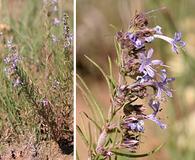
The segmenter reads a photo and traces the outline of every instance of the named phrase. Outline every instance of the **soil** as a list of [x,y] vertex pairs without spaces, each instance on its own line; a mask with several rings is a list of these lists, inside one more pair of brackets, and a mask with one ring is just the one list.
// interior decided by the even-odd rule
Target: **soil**
[[1,145],[0,154],[0,160],[73,160],[73,153],[69,155],[63,154],[58,144],[54,141],[42,141],[38,143],[35,143],[35,138],[32,136],[22,136],[24,137],[20,137],[20,140],[9,143],[11,144],[5,143],[2,147]]

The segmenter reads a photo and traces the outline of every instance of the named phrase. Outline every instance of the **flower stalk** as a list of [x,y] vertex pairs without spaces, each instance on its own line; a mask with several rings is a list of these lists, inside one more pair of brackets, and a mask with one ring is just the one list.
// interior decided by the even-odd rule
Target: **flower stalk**
[[[162,60],[152,59],[155,52],[153,48],[148,49],[147,45],[157,39],[164,40],[170,44],[174,53],[178,53],[180,48],[185,47],[185,42],[181,40],[181,33],[176,33],[173,39],[163,34],[161,26],[157,26],[153,28],[148,27],[149,21],[144,13],[136,13],[135,17],[131,20],[129,28],[127,32],[121,31],[116,33],[116,46],[120,46],[117,49],[117,63],[119,72],[118,75],[118,81],[114,86],[113,92],[110,97],[111,101],[111,105],[106,122],[99,135],[96,147],[96,153],[92,154],[94,156],[98,159],[97,157],[103,157],[103,159],[110,159],[114,156],[117,157],[117,152],[112,152],[113,150],[120,149],[124,149],[131,153],[136,152],[140,144],[141,137],[144,133],[146,129],[144,121],[148,120],[152,121],[158,125],[161,129],[165,129],[167,126],[157,118],[158,114],[161,109],[161,102],[164,100],[165,96],[172,97],[172,89],[169,88],[169,83],[173,82],[176,78],[169,78],[166,69],[169,68]],[[114,133],[120,137],[114,144],[111,141],[109,144],[110,137],[112,137]],[[138,102],[139,99],[143,101],[147,101],[148,105]],[[129,85],[128,80],[130,78],[134,81]],[[149,109],[153,111],[149,114],[147,114]],[[153,92],[149,92],[149,88],[152,88]],[[147,153],[142,155],[148,155]]]

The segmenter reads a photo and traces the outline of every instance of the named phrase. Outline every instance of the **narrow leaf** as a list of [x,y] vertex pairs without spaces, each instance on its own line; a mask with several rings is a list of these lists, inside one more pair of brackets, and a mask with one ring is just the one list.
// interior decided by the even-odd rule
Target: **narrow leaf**
[[83,95],[83,97],[85,101],[89,107],[90,111],[91,109],[92,115],[93,115],[95,120],[97,120],[96,117],[97,115],[95,111],[96,111],[94,107],[95,106],[93,102],[90,97],[89,95],[88,97],[88,95],[84,89],[77,83],[77,87],[79,88]]
[[92,135],[90,123],[88,123],[88,127],[89,137],[89,150],[91,150],[92,146]]
[[105,123],[105,118],[101,109],[101,108],[97,103],[93,95],[90,90],[87,86],[83,79],[78,75],[77,76],[82,84],[86,90],[87,92],[86,91],[87,94],[90,98],[93,103],[93,104],[96,109],[96,111],[99,115],[101,119],[103,124]]
[[114,39],[115,48],[117,57],[116,62],[118,66],[120,63],[120,47],[116,39]]
[[88,119],[97,127],[99,131],[101,131],[101,127],[97,124],[97,122],[90,117],[84,112],[83,113],[86,117]]
[[129,153],[129,151],[120,149],[112,149],[112,152],[119,156],[133,158],[137,158],[149,156],[159,151],[165,144],[161,144],[161,145],[151,151],[147,153],[139,154]]
[[89,146],[89,143],[87,139],[78,125],[76,126],[77,130],[77,131],[81,137],[84,143],[88,146]]
[[85,56],[97,69],[101,72],[105,79],[109,88],[109,91],[112,90],[112,87],[111,87],[109,79],[107,75],[100,66],[87,56],[85,54]]

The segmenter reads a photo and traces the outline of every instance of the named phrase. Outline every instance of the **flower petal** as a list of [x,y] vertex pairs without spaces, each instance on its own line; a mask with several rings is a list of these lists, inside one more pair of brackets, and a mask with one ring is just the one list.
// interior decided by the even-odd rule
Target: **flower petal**
[[154,114],[151,114],[147,116],[147,120],[148,119],[154,122],[158,125],[161,127],[159,128],[166,129],[166,124],[164,124],[156,118]]
[[146,66],[145,69],[150,77],[154,77],[155,73],[153,68],[149,66]]
[[153,41],[154,39],[154,37],[152,36],[148,36],[150,37],[145,37],[145,41],[149,43]]
[[166,88],[162,87],[164,88],[162,88],[164,92],[165,92],[168,97],[172,97],[172,93],[170,89]]
[[153,51],[152,47],[151,49],[149,49],[147,56],[148,59],[152,57],[154,49]]
[[159,87],[158,86],[157,93],[156,97],[160,99],[162,94],[162,89]]
[[161,71],[162,75],[161,73],[161,78],[162,82],[166,81],[167,77],[167,73],[165,69],[162,69]]
[[149,101],[149,106],[153,109],[155,116],[159,110],[160,104],[160,102],[156,100],[152,99]]
[[145,65],[146,64],[142,63],[139,68],[139,71],[142,73],[144,71]]
[[181,41],[182,33],[180,32],[176,32],[174,38],[175,41]]
[[154,65],[163,65],[163,62],[160,60],[153,60],[150,62]]
[[158,34],[162,34],[161,30],[162,28],[161,27],[157,25],[157,26],[153,28],[157,35]]

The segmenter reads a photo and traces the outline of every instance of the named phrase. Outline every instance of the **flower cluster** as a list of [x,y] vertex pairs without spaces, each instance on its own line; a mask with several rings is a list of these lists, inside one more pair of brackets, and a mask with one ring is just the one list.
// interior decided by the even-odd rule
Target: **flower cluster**
[[16,73],[17,66],[20,61],[21,61],[21,57],[19,56],[18,51],[16,45],[14,45],[12,39],[8,39],[10,40],[7,40],[7,46],[9,54],[4,58],[4,62],[6,66],[4,69],[4,71],[7,77],[12,80],[14,88],[15,87],[19,85],[22,84],[22,83],[19,76]]
[[73,34],[70,33],[70,28],[68,22],[69,17],[67,13],[64,13],[63,21],[63,25],[64,39],[65,40],[64,43],[64,48],[68,48],[72,45],[73,39]]
[[[63,23],[63,32],[64,38],[63,36],[64,48],[66,49],[71,47],[72,45],[73,38],[73,34],[71,33],[70,32],[69,22],[67,21],[69,21],[69,17],[67,13],[64,13],[64,14],[63,18],[59,18],[58,12],[59,10],[58,4],[58,0],[49,0],[44,2],[46,4],[47,4],[51,18],[50,22],[52,26],[56,27],[54,28],[62,26]],[[58,43],[62,40],[61,39],[57,34],[53,33],[51,33],[51,36],[50,36],[53,43],[54,44]]]
[[[132,20],[128,32],[118,32],[116,35],[116,39],[120,47],[121,56],[119,82],[116,89],[116,92],[113,99],[113,107],[115,111],[121,108],[123,108],[124,115],[120,124],[120,127],[123,132],[122,142],[120,146],[128,149],[131,151],[136,151],[140,141],[140,136],[144,131],[144,121],[149,120],[153,121],[163,129],[167,126],[161,122],[157,117],[157,115],[160,110],[160,105],[165,96],[172,97],[172,91],[168,85],[176,79],[172,78],[168,78],[166,68],[168,67],[161,60],[153,59],[154,50],[151,48],[146,48],[147,44],[152,42],[156,39],[162,39],[170,44],[174,53],[178,53],[179,49],[185,46],[185,42],[181,38],[181,33],[175,33],[174,38],[167,37],[162,33],[160,25],[153,28],[148,28],[148,20],[144,13],[140,13],[135,16]],[[143,104],[135,104],[137,99],[146,99],[148,102],[148,106],[152,109],[152,113],[148,115],[145,112],[147,106]],[[126,80],[129,77],[135,80],[132,84],[128,84]],[[153,93],[149,92],[148,88],[153,88]]]
[[[50,20],[51,25],[55,27],[56,27],[60,26],[61,22],[61,21],[58,17],[58,11],[59,9],[58,4],[58,0],[48,0],[50,1],[46,1],[47,6],[48,4],[48,9],[50,14],[49,14],[52,18]],[[51,39],[54,44],[57,44],[55,43],[59,42],[59,40],[58,36],[56,36],[53,32],[51,35]]]

